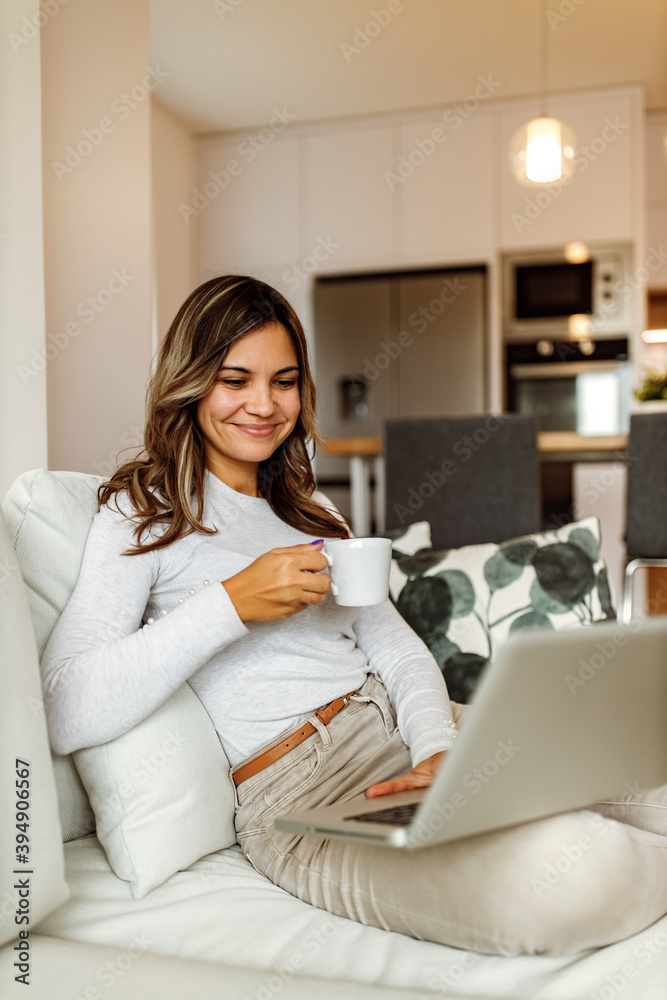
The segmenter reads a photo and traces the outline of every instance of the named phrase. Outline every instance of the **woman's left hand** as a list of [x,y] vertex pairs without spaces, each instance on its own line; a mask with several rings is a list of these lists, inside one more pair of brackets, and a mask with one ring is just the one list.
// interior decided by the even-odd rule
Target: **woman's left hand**
[[369,787],[364,793],[366,797],[374,797],[429,786],[441,762],[447,751],[442,751],[420,762],[409,772],[397,778],[378,783]]

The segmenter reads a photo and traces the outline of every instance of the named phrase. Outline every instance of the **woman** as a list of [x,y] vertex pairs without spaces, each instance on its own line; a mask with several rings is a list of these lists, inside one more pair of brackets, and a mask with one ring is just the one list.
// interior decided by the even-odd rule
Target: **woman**
[[[667,908],[667,833],[664,797],[599,807],[413,852],[275,833],[271,819],[280,812],[428,785],[454,738],[462,706],[451,705],[436,660],[389,603],[361,609],[338,607],[331,594],[321,540],[350,535],[340,515],[315,487],[306,446],[315,440],[315,395],[302,325],[285,299],[264,283],[247,277],[220,277],[204,283],[186,300],[163,342],[148,395],[144,457],[124,464],[100,490],[101,508],[92,525],[77,586],[41,660],[51,744],[60,755],[107,741],[135,726],[187,680],[209,712],[228,757],[236,793],[237,839],[253,865],[286,890],[330,912],[430,940],[493,954],[569,953],[619,940],[653,923]],[[545,893],[534,890],[547,865],[586,835],[596,848]],[[608,822],[600,811],[628,822]]]

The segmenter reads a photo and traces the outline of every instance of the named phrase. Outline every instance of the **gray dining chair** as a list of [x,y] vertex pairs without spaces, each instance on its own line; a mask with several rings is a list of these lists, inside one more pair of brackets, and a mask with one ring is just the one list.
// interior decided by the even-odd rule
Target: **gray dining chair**
[[453,548],[485,542],[498,542],[539,531],[541,527],[541,502],[536,420],[531,416],[482,414],[470,416],[446,416],[431,418],[387,419],[383,426],[383,445],[385,460],[385,527],[390,531],[425,519],[430,523],[433,548]]
[[631,415],[628,443],[625,534],[626,558],[621,615],[622,622],[629,623],[632,617],[633,601],[633,578],[638,569],[653,567],[667,567],[667,412]]

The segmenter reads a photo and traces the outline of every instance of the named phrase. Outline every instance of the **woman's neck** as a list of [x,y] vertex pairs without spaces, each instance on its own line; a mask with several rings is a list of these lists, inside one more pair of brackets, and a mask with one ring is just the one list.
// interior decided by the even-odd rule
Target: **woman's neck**
[[220,466],[216,463],[210,463],[206,462],[206,467],[210,473],[236,492],[252,497],[256,497],[260,496],[257,485],[257,467],[246,472],[239,470],[230,470]]

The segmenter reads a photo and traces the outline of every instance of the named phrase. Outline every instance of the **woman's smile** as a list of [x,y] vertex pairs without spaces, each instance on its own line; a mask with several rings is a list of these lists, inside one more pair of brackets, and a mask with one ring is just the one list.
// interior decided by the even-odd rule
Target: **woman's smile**
[[280,425],[274,424],[240,424],[238,423],[233,425],[235,426],[244,432],[249,434],[254,437],[267,437]]

